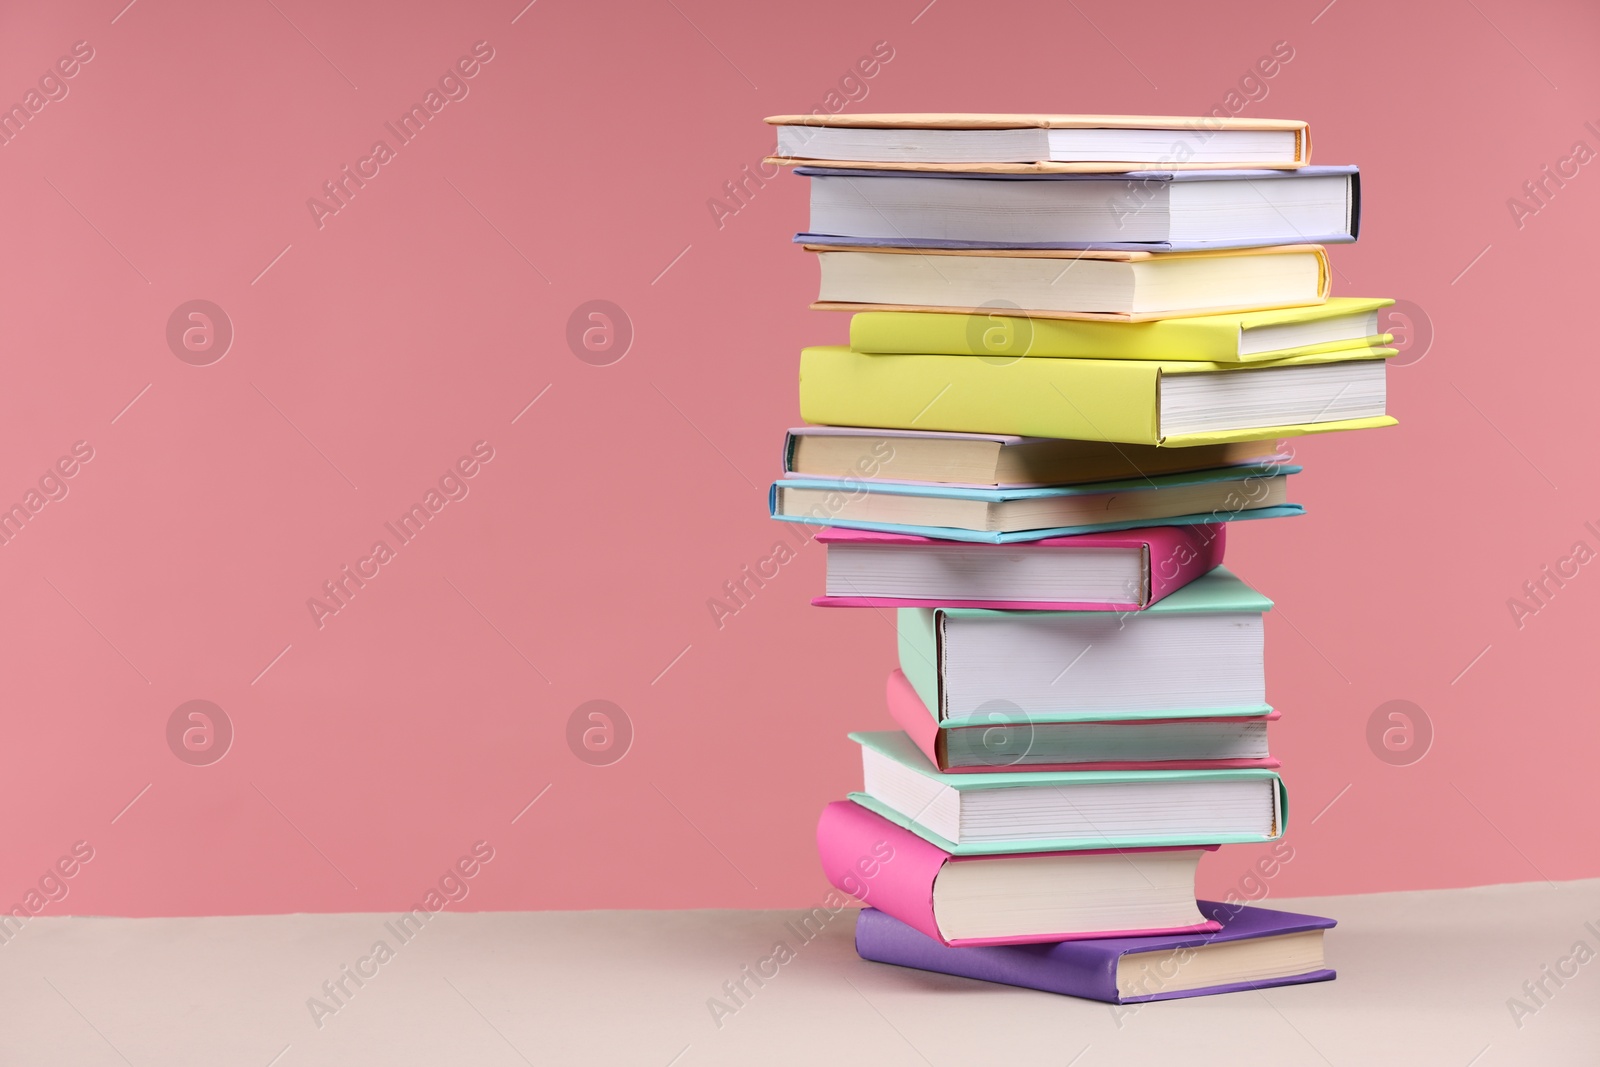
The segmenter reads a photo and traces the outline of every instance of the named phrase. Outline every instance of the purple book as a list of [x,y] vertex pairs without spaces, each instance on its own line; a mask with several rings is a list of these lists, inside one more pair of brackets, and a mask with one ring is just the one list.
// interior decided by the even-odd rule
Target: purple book
[[1223,928],[1209,933],[1085,940],[1025,945],[948,947],[874,908],[861,911],[856,926],[856,949],[863,959],[1107,1002],[1125,1004],[1331,980],[1336,973],[1324,965],[1321,934],[1336,921],[1315,916],[1209,901],[1198,901],[1200,912]]

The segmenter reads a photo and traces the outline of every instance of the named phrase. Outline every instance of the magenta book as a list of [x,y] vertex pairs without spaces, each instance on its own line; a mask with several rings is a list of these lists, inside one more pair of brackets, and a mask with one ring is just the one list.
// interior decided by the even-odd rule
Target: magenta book
[[817,841],[825,873],[832,884],[944,945],[1007,945],[1081,939],[1213,931],[1221,927],[1200,913],[1195,900],[1194,878],[1200,855],[1218,846],[1077,851],[958,858],[867,809],[847,800],[828,804],[818,821]]
[[[828,592],[812,604],[833,607],[924,607],[932,605],[1007,610],[1073,610],[1128,611],[1146,608],[1221,565],[1225,553],[1225,526],[1211,525],[1149,527],[1124,531],[1055,537],[1029,542],[1002,545],[937,539],[917,535],[847,529],[827,529],[815,536],[828,552]],[[1058,590],[1055,596],[1042,594],[1042,590]]]

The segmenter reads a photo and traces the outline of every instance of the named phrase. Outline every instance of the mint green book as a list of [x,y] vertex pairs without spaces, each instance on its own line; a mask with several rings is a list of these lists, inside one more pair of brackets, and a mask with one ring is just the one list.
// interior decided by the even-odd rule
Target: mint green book
[[1273,603],[1221,566],[1149,607],[1139,611],[1005,611],[943,607],[899,609],[898,617],[899,665],[914,689],[942,726],[972,726],[1013,722],[1069,722],[1260,716],[1272,712],[1265,699],[1264,614]]
[[954,855],[986,855],[1076,850],[1169,847],[1270,841],[1284,834],[1288,815],[1287,796],[1277,772],[1258,768],[1218,770],[941,773],[902,731],[850,733],[862,747],[864,790],[850,794],[850,799]]

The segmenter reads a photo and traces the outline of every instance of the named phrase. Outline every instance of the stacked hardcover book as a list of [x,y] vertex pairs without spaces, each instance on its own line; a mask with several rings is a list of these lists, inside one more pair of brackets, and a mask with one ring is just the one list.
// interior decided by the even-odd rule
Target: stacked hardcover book
[[828,879],[864,902],[855,942],[864,959],[1123,1003],[1328,979],[1321,918],[1195,898],[1196,870],[1204,854],[1228,843],[1274,842],[1285,833],[1287,797],[1269,748],[1262,619],[1272,603],[1223,566],[1226,524],[1298,515],[1289,491],[1294,436],[1388,425],[1381,309],[1393,301],[1331,296],[1327,245],[1356,240],[1360,206],[1357,168],[1312,166],[1305,122],[1202,118],[1010,115],[777,116],[777,156],[810,181],[810,225],[795,239],[819,260],[821,309],[852,311],[849,346],[806,348],[800,362],[801,427],[790,430],[770,507],[775,518],[813,528],[828,554],[824,605],[896,611],[899,662],[886,681],[887,708],[901,731],[853,733],[863,764],[863,789],[824,809],[817,836]]

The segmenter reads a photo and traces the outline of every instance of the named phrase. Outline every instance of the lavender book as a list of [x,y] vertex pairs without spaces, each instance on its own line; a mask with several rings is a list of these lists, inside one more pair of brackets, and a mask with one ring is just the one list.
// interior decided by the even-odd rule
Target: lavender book
[[1325,965],[1323,935],[1336,921],[1314,916],[1211,901],[1198,901],[1200,912],[1223,928],[1210,933],[1086,940],[1024,945],[947,947],[876,909],[864,908],[856,924],[856,949],[862,959],[1119,1004],[1181,998],[1334,979],[1336,973]]

